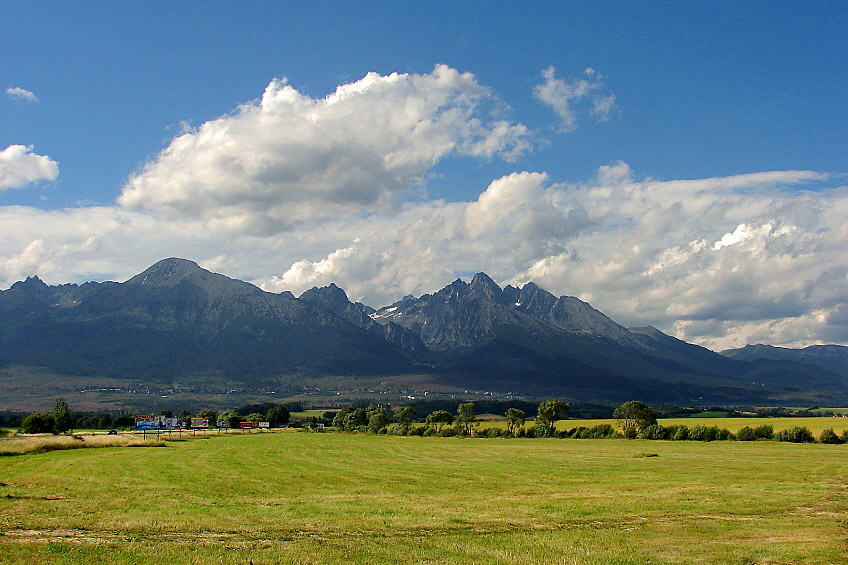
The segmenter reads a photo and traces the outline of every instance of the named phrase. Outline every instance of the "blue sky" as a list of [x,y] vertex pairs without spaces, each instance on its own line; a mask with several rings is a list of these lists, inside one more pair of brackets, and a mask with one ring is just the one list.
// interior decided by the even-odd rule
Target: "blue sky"
[[[54,282],[127,278],[157,258],[180,254],[228,275],[250,279],[270,290],[301,290],[335,280],[357,298],[377,306],[410,292],[429,292],[453,278],[484,269],[501,283],[536,280],[557,294],[579,295],[624,324],[652,323],[673,334],[714,347],[758,341],[795,345],[848,341],[848,299],[842,291],[822,296],[821,285],[848,286],[839,222],[830,216],[843,209],[848,158],[848,6],[843,2],[773,3],[686,2],[382,3],[80,3],[11,1],[0,4],[1,148],[24,146],[7,156],[7,187],[0,190],[6,243],[0,246],[0,284],[3,288],[30,273]],[[198,136],[204,125],[259,127],[238,107],[258,104],[271,80],[285,78],[307,106],[348,83],[370,88],[363,117],[398,111],[410,100],[448,92],[431,84],[380,86],[358,82],[369,73],[431,77],[441,63],[465,78],[450,86],[475,99],[453,98],[422,122],[449,110],[467,113],[436,136],[355,152],[355,133],[322,148],[296,137],[282,140],[264,129],[228,140],[242,148],[232,158],[237,167],[218,171],[237,191],[200,175],[180,182],[186,171],[199,175],[207,157],[195,143],[191,155],[169,161],[161,155],[182,133]],[[327,169],[310,188],[285,184],[296,170],[294,161],[265,162],[283,150],[299,155],[303,164],[331,149],[333,158],[353,169],[402,152],[419,152],[404,170],[343,180]],[[750,267],[773,278],[808,269],[807,263],[783,263],[794,254],[818,266],[811,275],[776,286],[766,278],[744,281],[739,273]],[[270,146],[264,162],[279,177],[266,184],[267,176],[230,177]],[[323,114],[331,129],[359,132],[370,124]],[[690,227],[647,225],[652,212],[668,220],[676,214]],[[679,182],[721,178],[690,195]],[[290,108],[280,124],[303,124]],[[627,259],[616,255],[624,244],[638,246]],[[373,193],[356,182],[384,186]],[[257,207],[277,211],[257,217]],[[739,304],[722,297],[738,293]]]

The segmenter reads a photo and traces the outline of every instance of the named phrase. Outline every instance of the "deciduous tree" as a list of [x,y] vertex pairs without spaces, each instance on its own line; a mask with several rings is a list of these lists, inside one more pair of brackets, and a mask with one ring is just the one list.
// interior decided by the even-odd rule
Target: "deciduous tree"
[[459,404],[455,421],[458,428],[464,435],[471,435],[471,430],[474,423],[476,421],[474,404],[469,402],[470,403],[463,403]]
[[551,437],[555,435],[555,422],[563,418],[570,408],[569,404],[559,399],[551,399],[540,403],[537,411],[536,422],[537,430],[541,430],[544,437]]
[[625,436],[627,436],[629,429],[639,433],[647,427],[657,423],[656,415],[653,410],[642,402],[633,400],[625,403],[615,409],[613,416],[624,429]]
[[63,433],[70,430],[73,425],[73,416],[66,401],[63,397],[58,397],[55,402],[52,414],[54,418],[54,429],[56,433]]
[[519,428],[524,426],[526,419],[526,415],[524,411],[516,408],[509,408],[505,413],[507,425],[507,430],[510,435],[513,435],[517,430]]
[[425,420],[426,424],[432,428],[437,434],[446,425],[450,425],[453,421],[453,415],[449,412],[445,410],[436,410],[428,415]]

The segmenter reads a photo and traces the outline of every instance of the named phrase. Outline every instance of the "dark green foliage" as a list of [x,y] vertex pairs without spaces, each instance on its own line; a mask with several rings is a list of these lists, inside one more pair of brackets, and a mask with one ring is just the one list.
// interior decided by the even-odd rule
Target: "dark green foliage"
[[648,426],[642,430],[641,435],[643,439],[655,440],[659,440],[668,439],[667,435],[667,431],[662,425],[658,424],[655,424]]
[[399,426],[397,426],[401,433],[400,435],[408,435],[412,429],[411,426],[416,414],[414,410],[409,406],[402,406],[394,408],[393,413],[394,419],[398,422]]
[[580,439],[603,439],[608,438],[621,437],[612,425],[608,424],[600,424],[589,428],[582,426],[578,426],[563,433],[557,437]]
[[805,426],[794,426],[784,430],[783,430],[775,434],[775,439],[782,442],[803,443],[814,443],[815,439],[811,431]]
[[218,419],[218,415],[216,411],[209,409],[205,409],[197,412],[197,418],[203,418],[207,419],[210,427],[215,427]]
[[445,426],[453,423],[453,416],[450,412],[443,410],[437,410],[428,415],[425,420],[427,426],[433,429],[436,434]]
[[455,437],[458,433],[456,428],[451,426],[446,426],[439,431],[437,435],[439,437]]
[[584,426],[577,426],[577,427],[570,429],[567,433],[566,437],[578,439],[582,439],[588,436],[583,433],[588,432],[588,428]]
[[72,429],[74,419],[67,403],[63,397],[58,397],[55,402],[52,415],[53,414],[55,422],[54,427],[56,433],[63,433]]
[[333,420],[332,425],[339,431],[344,431],[345,427],[345,421],[347,417],[354,409],[349,405],[344,405],[336,414]]
[[55,428],[55,419],[53,415],[41,412],[36,412],[28,415],[24,418],[21,424],[21,430],[25,433],[35,434],[36,433],[53,433]]
[[618,433],[612,425],[608,424],[600,424],[588,429],[588,438],[593,438],[598,439],[619,437]]
[[753,428],[748,426],[744,426],[738,431],[737,436],[738,441],[755,441],[757,438]]
[[764,424],[753,428],[746,426],[740,429],[735,438],[741,441],[770,440],[774,438],[774,431],[771,425]]
[[689,431],[688,426],[682,425],[677,427],[671,439],[677,441],[681,441],[689,439]]
[[716,426],[711,426],[697,425],[690,430],[688,439],[694,441],[700,441],[709,442],[721,439],[722,435],[722,431]]
[[220,415],[218,420],[228,421],[230,428],[239,428],[239,424],[244,421],[241,416],[233,412],[228,412]]
[[468,436],[471,435],[472,426],[476,420],[474,403],[460,403],[457,409],[457,414],[455,421],[457,427],[457,431],[464,435]]
[[819,438],[819,442],[825,444],[840,444],[844,443],[843,439],[835,433],[833,429],[829,428],[822,431]]
[[628,426],[623,428],[623,437],[627,439],[636,439],[638,436],[638,431],[635,426]]
[[380,407],[376,406],[371,406],[366,410],[367,420],[367,427],[369,432],[377,434],[378,433],[386,433],[390,421],[384,410]]
[[568,404],[559,399],[551,399],[540,403],[537,410],[536,423],[536,433],[537,437],[555,437],[555,425],[557,421],[563,418],[570,408]]
[[764,424],[754,428],[754,433],[757,439],[765,439],[770,440],[774,438],[774,430],[772,426],[768,424]]
[[735,440],[736,436],[731,432],[726,429],[723,428],[719,429],[717,434],[716,439],[720,441]]
[[510,435],[514,435],[518,428],[524,426],[526,419],[526,415],[524,411],[518,408],[510,407],[505,413],[507,425],[507,430]]
[[619,406],[614,412],[613,416],[622,426],[625,430],[625,436],[628,437],[627,429],[632,428],[636,431],[637,435],[645,428],[657,423],[656,415],[652,409],[641,401],[629,401]]
[[290,420],[291,416],[289,410],[285,405],[277,404],[267,410],[265,417],[271,427],[278,427],[287,424]]

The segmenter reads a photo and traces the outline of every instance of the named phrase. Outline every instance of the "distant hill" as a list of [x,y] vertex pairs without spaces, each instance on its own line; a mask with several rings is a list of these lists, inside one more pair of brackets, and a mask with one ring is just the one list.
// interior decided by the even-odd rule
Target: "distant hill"
[[49,286],[33,276],[0,293],[0,365],[42,367],[62,374],[144,380],[161,378],[201,380],[210,375],[248,383],[263,379],[343,377],[426,375],[432,381],[456,388],[540,396],[561,396],[584,401],[617,402],[636,398],[653,402],[736,404],[764,402],[801,402],[810,399],[838,402],[848,400],[846,377],[837,362],[826,366],[792,358],[734,358],[673,338],[652,327],[626,329],[576,297],[555,296],[532,283],[502,288],[482,272],[468,282],[458,280],[432,294],[409,296],[378,310],[349,300],[344,290],[335,285],[310,289],[297,298],[290,293],[268,293],[248,283],[212,273],[187,260],[170,258],[159,262],[124,283],[108,282]]
[[848,378],[848,347],[836,345],[814,345],[799,349],[787,348],[758,344],[756,345],[747,345],[743,348],[723,350],[721,354],[732,359],[751,361],[762,359],[797,362],[820,368],[826,371]]
[[0,362],[8,364],[37,365],[72,374],[135,377],[176,377],[188,374],[223,373],[242,379],[293,373],[312,374],[375,374],[411,371],[416,363],[409,354],[387,341],[291,295],[267,293],[253,285],[204,270],[191,261],[166,258],[124,283],[91,283],[50,287],[34,276],[0,293]]

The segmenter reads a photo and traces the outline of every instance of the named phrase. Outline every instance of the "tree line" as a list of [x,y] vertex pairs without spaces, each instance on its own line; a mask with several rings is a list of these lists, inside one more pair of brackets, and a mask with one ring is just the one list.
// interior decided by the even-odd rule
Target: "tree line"
[[[621,428],[621,432],[609,424],[600,424],[592,427],[578,426],[568,429],[558,429],[556,423],[568,415],[572,405],[560,399],[548,399],[535,406],[533,424],[527,428],[527,411],[511,406],[503,413],[507,426],[481,429],[474,402],[459,403],[454,413],[444,409],[436,409],[420,419],[413,406],[405,405],[391,408],[375,405],[355,407],[347,404],[335,412],[327,411],[320,417],[310,417],[311,423],[329,425],[341,432],[449,437],[525,437],[548,438],[624,438],[629,439],[709,441],[733,440],[744,441],[771,440],[798,443],[811,443],[817,441],[812,432],[804,426],[794,426],[776,433],[771,425],[745,426],[735,434],[726,429],[698,424],[690,428],[685,425],[662,426],[657,421],[657,414],[651,407],[640,401],[625,402],[614,409],[612,416]],[[24,433],[64,433],[76,428],[97,429],[134,426],[134,418],[129,416],[93,415],[74,415],[63,396],[55,400],[53,412],[34,412],[23,418],[20,428]],[[238,428],[241,422],[269,422],[270,427],[279,427],[291,423],[291,412],[286,404],[265,403],[245,406],[233,411],[219,413],[211,409],[201,410],[193,414],[185,409],[175,415],[187,422],[192,417],[208,419],[211,428],[223,420],[230,428]],[[848,443],[848,430],[836,435],[833,429],[826,429],[818,437],[820,443],[839,444]],[[160,415],[174,417],[173,411],[163,410]]]

